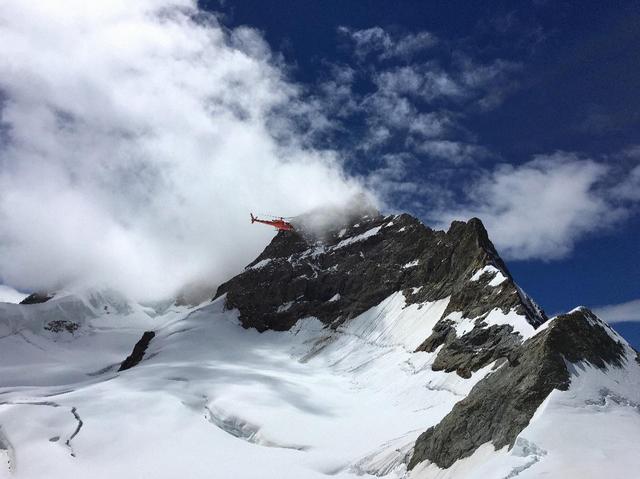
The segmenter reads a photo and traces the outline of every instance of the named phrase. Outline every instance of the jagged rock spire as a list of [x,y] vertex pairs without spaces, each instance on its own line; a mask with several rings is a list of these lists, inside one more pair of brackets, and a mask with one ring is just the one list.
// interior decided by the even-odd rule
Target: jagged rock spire
[[[451,298],[447,313],[460,310],[467,316],[478,317],[498,307],[505,312],[514,309],[525,316],[530,323],[537,326],[547,318],[540,310],[532,307],[513,282],[505,264],[500,258],[479,219],[474,218],[467,222],[455,221],[447,232],[432,230],[408,214],[385,217],[376,213],[352,219],[351,224],[329,231],[321,241],[302,232],[279,232],[258,258],[242,273],[219,287],[215,297],[225,294],[228,308],[238,308],[243,325],[260,329],[288,329],[301,317],[314,316],[329,324],[339,324],[369,309],[394,292],[404,290],[409,304]],[[470,280],[477,271],[489,266],[506,279],[499,287],[488,286],[491,274],[475,282]],[[340,300],[328,301],[337,296]]]

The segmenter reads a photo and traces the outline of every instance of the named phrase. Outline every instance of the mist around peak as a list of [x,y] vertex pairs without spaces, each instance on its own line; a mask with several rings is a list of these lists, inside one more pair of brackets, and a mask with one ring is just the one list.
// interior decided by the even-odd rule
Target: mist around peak
[[297,216],[291,218],[291,222],[297,231],[308,239],[313,240],[322,240],[357,222],[363,218],[371,218],[379,216],[381,214],[378,208],[376,199],[372,195],[364,193],[360,193],[353,196],[346,201],[340,202],[333,202],[315,208]]

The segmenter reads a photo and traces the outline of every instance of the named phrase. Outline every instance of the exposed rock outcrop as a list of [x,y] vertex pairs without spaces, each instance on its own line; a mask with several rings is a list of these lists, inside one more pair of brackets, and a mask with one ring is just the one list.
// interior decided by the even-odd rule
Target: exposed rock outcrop
[[54,297],[54,295],[49,293],[41,292],[35,292],[23,299],[20,303],[24,305],[37,304],[43,303],[48,301]]
[[[242,325],[263,331],[268,329],[287,330],[301,317],[314,316],[327,324],[337,326],[378,304],[392,293],[403,290],[409,304],[451,298],[444,316],[458,310],[468,317],[479,317],[496,308],[506,311],[514,310],[526,316],[530,323],[537,326],[547,319],[543,312],[531,306],[515,285],[478,219],[467,222],[454,222],[448,232],[431,230],[410,215],[390,216],[371,215],[350,226],[328,233],[323,241],[316,241],[305,235],[305,231],[279,232],[258,258],[239,275],[219,287],[215,297],[226,294],[226,307],[239,309]],[[477,281],[469,281],[473,274],[487,266],[492,266],[498,273],[484,275]],[[495,274],[504,274],[504,282],[495,287],[487,285]]]
[[[555,389],[564,390],[571,384],[567,362],[587,361],[598,368],[619,367],[624,359],[624,348],[602,322],[587,310],[582,309],[556,318],[535,335],[533,331],[548,321],[546,315],[514,282],[506,266],[497,253],[480,220],[474,218],[466,222],[454,221],[448,231],[434,231],[407,214],[389,217],[370,214],[352,223],[327,232],[318,240],[300,227],[294,232],[279,232],[259,257],[240,274],[218,288],[215,297],[226,295],[225,307],[239,310],[239,319],[245,328],[287,330],[303,317],[315,316],[329,327],[336,328],[380,303],[395,292],[402,291],[408,305],[448,299],[446,310],[416,351],[439,352],[430,367],[469,378],[476,371],[494,363],[493,369],[439,424],[423,433],[416,442],[410,468],[423,461],[430,461],[446,469],[457,460],[470,455],[481,445],[490,441],[497,448],[512,446],[544,399]],[[528,332],[524,334],[520,324],[504,320],[507,314],[521,319]],[[486,323],[485,319],[496,313],[503,321]],[[464,328],[455,322],[464,318]]]
[[566,362],[574,363],[585,361],[601,369],[622,366],[624,359],[624,347],[604,329],[608,327],[585,308],[556,318],[541,332],[519,346],[513,347],[497,370],[478,383],[467,397],[456,404],[451,412],[436,426],[429,429],[418,438],[410,464],[410,468],[427,459],[443,468],[448,468],[457,460],[470,455],[482,444],[491,441],[496,449],[513,445],[517,436],[528,424],[536,410],[553,389],[566,390],[570,383],[570,374]]
[[442,343],[439,342],[442,334],[440,331],[434,332],[436,338],[429,337],[418,350],[433,352],[441,343],[445,344],[434,361],[432,370],[443,370],[447,372],[457,372],[461,377],[470,378],[472,373],[501,358],[507,358],[520,343],[518,337],[513,334],[510,325],[494,325],[489,327],[481,327],[475,328],[461,337],[457,337],[450,328]]
[[51,331],[57,333],[64,331],[68,332],[72,334],[79,329],[80,325],[75,322],[67,320],[55,320],[47,323],[44,327],[45,330]]
[[118,371],[123,371],[131,368],[137,365],[142,360],[150,342],[155,336],[155,331],[146,331],[141,338],[135,345],[132,352],[121,364]]

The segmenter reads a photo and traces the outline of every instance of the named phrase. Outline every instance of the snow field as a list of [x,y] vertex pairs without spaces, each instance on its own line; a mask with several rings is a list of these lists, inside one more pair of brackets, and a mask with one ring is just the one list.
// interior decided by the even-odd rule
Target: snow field
[[[0,462],[0,478],[219,478],[318,478],[322,477],[463,478],[603,477],[617,478],[637,464],[635,446],[640,428],[640,368],[627,345],[628,368],[604,373],[587,365],[573,365],[574,377],[570,390],[551,394],[509,451],[487,444],[445,471],[425,462],[408,474],[404,463],[418,435],[441,420],[494,367],[490,364],[467,379],[430,368],[437,353],[412,352],[428,335],[445,310],[450,299],[410,306],[399,291],[334,332],[314,318],[301,319],[290,332],[260,332],[241,328],[235,312],[223,310],[224,298],[196,309],[169,307],[154,312],[112,294],[69,294],[35,306],[2,305],[0,348]],[[157,331],[140,365],[120,374],[116,369],[145,330]],[[53,318],[75,320],[82,326],[73,334],[42,331],[41,326]],[[488,324],[511,324],[528,334],[516,317],[494,311],[483,320]],[[451,313],[458,336],[468,333],[475,320]]]
[[[224,298],[192,312],[176,309],[151,319],[132,306],[130,314],[100,314],[101,304],[85,322],[83,334],[59,341],[31,332],[27,339],[15,333],[1,339],[3,359],[0,378],[0,424],[10,446],[12,470],[0,467],[0,477],[30,478],[111,477],[245,477],[302,478],[323,476],[352,477],[376,466],[367,462],[368,456],[391,453],[390,475],[404,471],[403,457],[392,456],[398,442],[408,449],[422,431],[440,420],[487,371],[479,372],[468,380],[429,369],[435,354],[410,353],[421,339],[412,337],[410,331],[428,334],[449,301],[407,306],[401,293],[397,293],[338,333],[326,330],[316,318],[303,319],[290,333],[258,332],[241,328],[233,311],[223,311]],[[145,329],[155,329],[157,333],[141,364],[126,372],[115,371]],[[50,312],[59,308],[54,300],[38,306]],[[72,410],[82,419],[82,428],[72,437],[78,422]],[[129,330],[121,329],[128,317]],[[88,301],[76,298],[84,306]]]

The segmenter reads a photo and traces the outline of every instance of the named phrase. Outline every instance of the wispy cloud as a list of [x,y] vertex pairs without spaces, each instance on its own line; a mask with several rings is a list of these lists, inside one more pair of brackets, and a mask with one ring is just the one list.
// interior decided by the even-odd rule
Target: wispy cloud
[[465,116],[471,112],[484,111],[497,106],[513,89],[516,83],[514,76],[519,72],[520,64],[501,59],[480,62],[473,59],[462,47],[424,31],[399,33],[376,26],[358,31],[347,27],[339,27],[339,34],[346,39],[354,60],[350,65],[334,65],[330,71],[334,74],[321,84],[322,103],[329,107],[333,117],[348,124],[347,130],[357,131],[355,150],[385,154],[411,154],[435,162],[469,163],[489,156],[487,150],[475,142],[462,125]]
[[479,145],[460,142],[461,141],[441,140],[426,140],[415,145],[415,149],[419,152],[427,155],[431,158],[436,158],[445,160],[453,164],[473,163],[476,160],[491,156],[489,150]]
[[379,92],[389,96],[399,96],[404,95],[416,97],[426,101],[430,101],[440,98],[452,98],[464,96],[465,91],[448,73],[433,65],[427,65],[403,66],[382,71],[375,74],[373,80]]
[[625,322],[640,322],[640,299],[636,299],[627,302],[596,307],[592,309],[596,315],[610,323]]
[[635,202],[640,202],[640,146],[634,145],[625,149],[619,156],[632,165],[628,171],[623,175],[623,179],[612,188],[612,195],[616,198],[622,201]]
[[380,59],[404,58],[405,59],[409,58],[414,54],[432,47],[438,43],[437,37],[430,32],[423,31],[401,35],[395,35],[378,26],[360,30],[354,30],[345,26],[338,28],[338,32],[353,42],[354,53],[360,60],[364,60],[368,55],[373,55]]
[[502,164],[482,172],[479,178],[465,185],[466,194],[457,206],[434,213],[444,224],[454,218],[466,218],[474,216],[482,218],[499,250],[509,259],[538,259],[551,260],[565,257],[571,253],[577,241],[594,232],[606,230],[628,216],[635,205],[625,205],[616,200],[615,194],[624,183],[619,174],[601,162],[581,157],[573,153],[559,152],[551,155],[541,155],[528,162],[518,166]]

